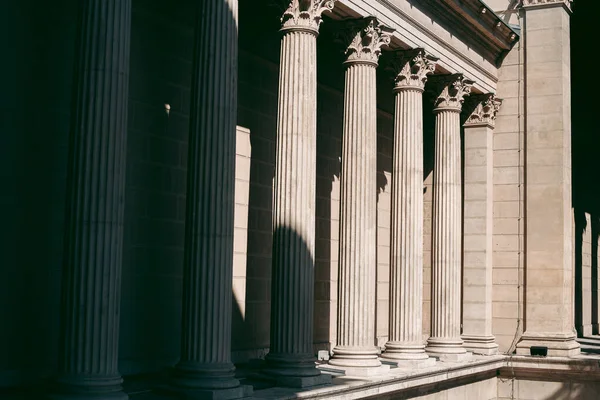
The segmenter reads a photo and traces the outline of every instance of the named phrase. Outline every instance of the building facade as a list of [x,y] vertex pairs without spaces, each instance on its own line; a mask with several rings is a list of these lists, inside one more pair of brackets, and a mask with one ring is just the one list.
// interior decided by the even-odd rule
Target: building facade
[[48,6],[29,0],[8,5],[5,25],[21,39],[4,74],[8,95],[3,106],[2,169],[8,190],[1,194],[6,248],[2,257],[2,356],[0,360],[0,394],[68,399],[237,398],[419,398],[516,399],[598,398],[600,391],[599,347],[598,230],[594,210],[576,190],[571,124],[571,18],[574,7],[569,0],[422,0],[290,0],[267,2],[240,0],[179,0],[171,2],[124,0],[61,0]]

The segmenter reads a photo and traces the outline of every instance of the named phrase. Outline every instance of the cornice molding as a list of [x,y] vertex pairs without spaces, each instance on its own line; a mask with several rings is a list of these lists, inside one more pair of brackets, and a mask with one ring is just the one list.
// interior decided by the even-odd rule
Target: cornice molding
[[[486,5],[481,0],[408,0],[411,4],[433,16],[438,21],[455,31],[457,35],[498,67],[509,52],[519,39],[519,35]],[[388,2],[389,0],[379,0]]]

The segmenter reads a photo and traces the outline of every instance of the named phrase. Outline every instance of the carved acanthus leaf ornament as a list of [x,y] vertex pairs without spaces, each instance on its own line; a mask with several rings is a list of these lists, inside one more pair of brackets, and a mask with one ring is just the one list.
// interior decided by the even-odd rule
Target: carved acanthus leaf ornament
[[410,88],[414,88],[423,90],[429,74],[432,74],[435,70],[438,59],[436,57],[429,55],[422,49],[413,49],[404,51],[397,51],[391,60],[389,66],[395,76],[395,89],[400,90]]
[[391,42],[391,35],[394,30],[383,25],[374,17],[368,17],[363,19],[348,21],[346,27],[340,32],[339,37],[346,46],[346,63],[368,63],[377,65],[381,51],[382,46],[387,45]]
[[288,7],[284,12],[281,18],[282,26],[282,30],[291,30],[300,29],[309,30],[317,33],[322,22],[322,16],[324,12],[330,12],[334,8],[336,0],[291,0]]
[[430,78],[430,89],[435,98],[434,109],[454,109],[460,111],[466,96],[470,95],[474,81],[466,79],[462,74],[452,74],[448,75],[435,75]]
[[494,127],[497,115],[500,109],[503,100],[497,97],[492,92],[487,94],[471,95],[467,101],[469,103],[468,108],[473,110],[467,119],[464,125],[469,126],[487,125]]

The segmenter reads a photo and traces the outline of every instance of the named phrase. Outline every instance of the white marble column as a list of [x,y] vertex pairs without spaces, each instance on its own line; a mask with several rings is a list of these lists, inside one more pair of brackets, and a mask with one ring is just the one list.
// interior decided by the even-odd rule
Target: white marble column
[[348,45],[346,65],[344,123],[342,151],[340,218],[340,241],[337,331],[337,345],[334,349],[329,365],[343,368],[347,375],[379,373],[385,370],[378,359],[375,337],[376,241],[376,188],[377,126],[376,70],[382,46],[390,42],[390,30],[384,27],[373,17],[360,20],[348,22],[347,29],[343,31],[343,38]]
[[66,399],[128,399],[121,386],[122,379],[118,371],[118,357],[125,179],[131,11],[131,0],[87,0],[81,2],[78,38],[79,54],[75,70],[75,97],[72,112],[74,118],[69,146],[69,168],[62,295],[62,311],[59,359],[59,380],[51,398]]
[[431,88],[435,97],[435,138],[433,192],[432,267],[431,322],[431,333],[426,350],[430,355],[444,361],[460,361],[469,357],[461,338],[461,264],[462,256],[461,245],[462,237],[461,148],[460,115],[464,98],[470,92],[473,82],[466,79],[460,74],[430,77]]
[[437,59],[428,55],[421,49],[398,52],[391,65],[396,76],[396,105],[394,134],[391,229],[390,301],[389,328],[389,339],[381,356],[382,361],[413,368],[429,366],[435,363],[435,359],[428,357],[422,335],[423,261],[423,93],[428,74],[434,73]]
[[236,153],[237,85],[238,48],[237,41],[237,0],[204,0],[198,2],[193,59],[190,121],[184,262],[181,357],[173,372],[171,388],[187,398],[209,398],[230,399],[244,397],[251,393],[251,387],[241,386],[234,376],[235,368],[231,361],[232,278],[233,254],[235,161]]
[[463,252],[463,329],[462,338],[466,349],[476,354],[491,355],[498,353],[498,346],[492,333],[492,272],[493,190],[493,133],[496,115],[500,108],[502,101],[493,94],[470,95],[463,108],[469,113],[464,126],[464,207]]
[[280,63],[277,143],[273,204],[273,255],[270,351],[266,358],[265,373],[275,377],[278,386],[304,387],[330,382],[330,375],[322,375],[320,370],[316,368],[316,358],[313,351],[313,330],[315,243],[317,98],[317,39],[322,13],[334,8],[334,1],[311,0],[307,11],[301,11],[299,1],[292,1],[282,18],[282,33]]

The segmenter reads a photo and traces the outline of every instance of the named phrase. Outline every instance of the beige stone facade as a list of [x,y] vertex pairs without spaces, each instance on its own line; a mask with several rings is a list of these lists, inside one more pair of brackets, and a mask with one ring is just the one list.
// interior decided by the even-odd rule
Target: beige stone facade
[[[40,96],[22,101],[28,108],[39,107],[48,127],[29,119],[5,125],[12,138],[5,147],[20,155],[39,150],[40,131],[49,130],[40,162],[54,168],[22,163],[8,177],[32,185],[1,196],[8,208],[6,229],[14,228],[13,251],[6,251],[1,317],[11,329],[0,329],[0,398],[14,399],[48,395],[62,399],[154,399],[329,398],[508,399],[599,398],[599,287],[597,215],[575,195],[572,89],[571,17],[578,7],[568,0],[424,0],[284,0],[276,2],[225,0],[186,1],[86,0],[79,9],[73,0],[60,0],[60,8],[32,11],[30,1],[12,7],[17,25],[30,26],[32,40],[14,60],[34,76],[51,75],[38,88]],[[60,25],[44,36],[36,26],[47,13]],[[35,292],[14,309],[8,304],[25,297],[19,287]],[[25,237],[41,246],[38,252],[25,251]],[[55,49],[62,57],[43,56],[38,47]],[[27,319],[35,309],[40,319]]]

